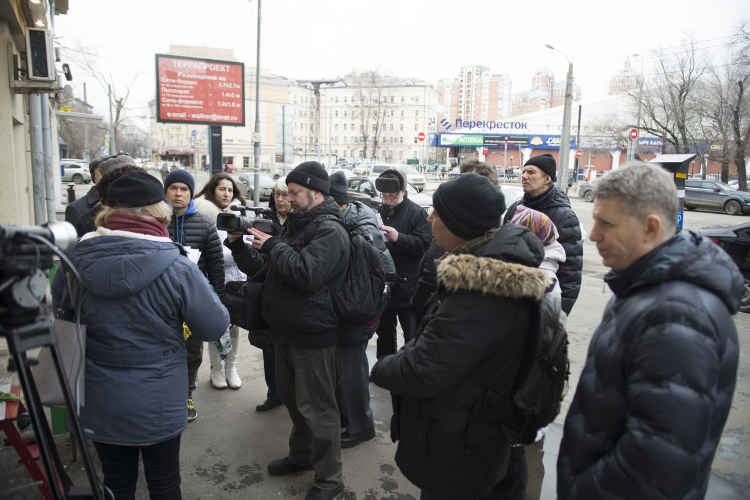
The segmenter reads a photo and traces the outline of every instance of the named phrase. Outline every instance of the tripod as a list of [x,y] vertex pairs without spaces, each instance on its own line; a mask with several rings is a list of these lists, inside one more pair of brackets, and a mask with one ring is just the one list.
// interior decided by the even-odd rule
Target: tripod
[[[96,486],[97,482],[92,461],[87,449],[81,424],[79,420],[62,366],[62,362],[57,345],[57,337],[49,319],[40,319],[30,324],[11,327],[0,326],[0,334],[6,337],[12,359],[9,364],[9,371],[16,370],[18,374],[34,429],[37,433],[40,455],[45,470],[51,496],[54,500],[71,499],[103,499]],[[89,482],[89,485],[72,486],[66,481],[67,477],[42,406],[36,385],[29,368],[37,364],[37,359],[28,357],[26,352],[31,349],[47,346],[50,350],[63,393],[68,413],[73,423],[73,432],[82,455]]]

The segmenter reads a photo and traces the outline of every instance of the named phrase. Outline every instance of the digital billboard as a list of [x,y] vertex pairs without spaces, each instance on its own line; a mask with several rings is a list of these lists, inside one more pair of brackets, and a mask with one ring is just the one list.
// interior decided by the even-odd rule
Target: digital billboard
[[240,126],[245,126],[244,100],[244,63],[159,54],[156,54],[157,89],[156,94],[156,121],[163,123],[179,123]]

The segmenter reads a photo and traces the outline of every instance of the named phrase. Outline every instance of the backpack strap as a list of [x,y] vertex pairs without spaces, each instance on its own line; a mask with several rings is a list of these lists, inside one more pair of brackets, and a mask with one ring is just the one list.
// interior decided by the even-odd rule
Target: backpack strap
[[339,218],[331,214],[324,214],[312,221],[305,229],[303,236],[303,245],[307,246],[314,237],[320,225],[324,221],[333,221],[339,223],[345,230],[347,234],[351,237],[352,233],[347,225]]

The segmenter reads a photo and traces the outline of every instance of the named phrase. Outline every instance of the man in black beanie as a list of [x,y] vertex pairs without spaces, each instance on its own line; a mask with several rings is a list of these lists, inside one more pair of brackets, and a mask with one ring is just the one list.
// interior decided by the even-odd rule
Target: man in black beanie
[[[487,178],[474,173],[465,173],[439,186],[433,197],[434,212],[428,218],[437,244],[448,253],[438,263],[437,272],[441,285],[428,301],[423,318],[413,338],[398,353],[380,358],[371,371],[373,382],[391,392],[395,416],[391,422],[392,439],[400,441],[394,458],[402,473],[422,490],[422,500],[481,498],[502,480],[507,471],[511,441],[503,435],[498,422],[477,416],[477,408],[482,408],[488,393],[502,400],[511,398],[532,323],[533,302],[543,296],[547,287],[547,277],[538,267],[544,259],[544,249],[539,239],[524,226],[509,224],[498,227],[505,204],[502,192]],[[483,200],[483,211],[476,211],[476,199]]]
[[416,324],[416,319],[410,308],[410,301],[416,290],[419,273],[419,265],[432,240],[432,234],[425,210],[407,198],[405,174],[398,169],[387,169],[375,181],[376,189],[380,192],[383,203],[377,210],[384,224],[379,229],[385,233],[386,245],[392,256],[396,269],[396,279],[386,307],[377,330],[377,359],[397,351],[397,323],[400,322],[405,342],[411,340]]
[[566,253],[566,261],[558,267],[557,276],[562,292],[562,309],[569,315],[576,301],[580,291],[583,249],[580,223],[571,206],[569,198],[562,190],[554,185],[557,176],[555,158],[550,154],[543,154],[531,158],[525,163],[521,179],[524,196],[511,205],[505,216],[505,222],[510,222],[516,212],[516,208],[520,205],[536,210],[548,216],[556,226],[559,233],[559,240]]
[[244,244],[239,235],[229,235],[225,243],[241,271],[251,276],[267,270],[261,300],[263,318],[269,325],[276,356],[276,380],[279,397],[288,410],[293,426],[289,439],[289,456],[270,462],[267,469],[271,475],[285,475],[306,470],[315,470],[315,482],[305,500],[329,500],[343,490],[340,419],[335,396],[336,374],[336,345],[341,335],[340,322],[334,310],[330,290],[340,290],[346,273],[349,256],[349,236],[341,223],[343,217],[336,201],[329,195],[330,185],[328,174],[319,163],[311,161],[298,165],[286,178],[292,209],[280,236],[271,236],[253,229],[248,231],[254,238],[251,245]]

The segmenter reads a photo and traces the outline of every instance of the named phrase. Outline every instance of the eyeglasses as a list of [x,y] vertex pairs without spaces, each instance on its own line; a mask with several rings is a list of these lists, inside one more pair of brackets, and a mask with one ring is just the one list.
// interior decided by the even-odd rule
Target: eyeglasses
[[384,199],[397,199],[399,194],[398,192],[394,193],[381,193],[381,198]]
[[289,199],[289,193],[277,192],[274,191],[274,198],[278,198],[283,200],[288,199]]

